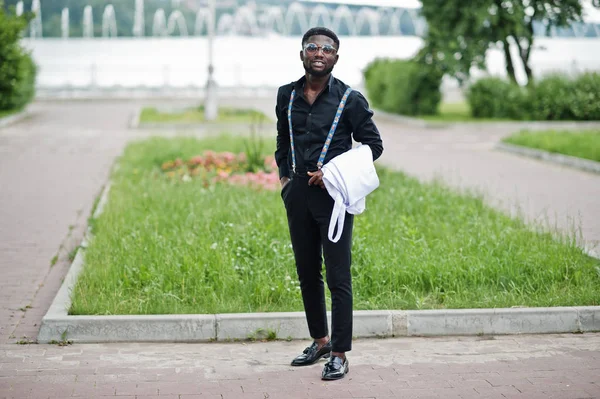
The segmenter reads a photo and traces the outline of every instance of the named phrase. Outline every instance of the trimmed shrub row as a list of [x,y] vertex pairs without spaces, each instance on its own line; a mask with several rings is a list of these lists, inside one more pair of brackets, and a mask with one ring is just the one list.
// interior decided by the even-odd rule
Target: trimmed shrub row
[[367,94],[372,105],[387,112],[409,115],[432,115],[436,113],[441,99],[440,87],[443,74],[430,65],[411,60],[377,59],[368,65],[364,72]]
[[508,118],[522,120],[600,120],[600,73],[588,72],[574,79],[561,75],[552,75],[544,78],[527,87],[521,87],[502,79],[493,77],[480,79],[471,85],[467,92],[467,99],[474,117],[489,118]]

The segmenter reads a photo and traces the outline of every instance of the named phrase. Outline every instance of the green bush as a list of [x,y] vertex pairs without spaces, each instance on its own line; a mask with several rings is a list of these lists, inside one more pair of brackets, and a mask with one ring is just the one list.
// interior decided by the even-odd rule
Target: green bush
[[370,101],[374,106],[381,107],[388,85],[387,87],[384,71],[388,68],[388,64],[392,61],[388,59],[376,59],[369,64],[363,72],[366,88]]
[[480,118],[501,118],[524,119],[528,117],[528,100],[526,90],[520,87],[502,79],[494,77],[480,79],[471,85],[467,90],[466,96],[473,116]]
[[576,119],[581,120],[600,120],[600,73],[594,72],[592,73],[586,73],[578,77],[574,82],[574,90],[572,102],[572,111]]
[[571,109],[574,98],[573,94],[573,82],[565,76],[559,75],[551,75],[542,79],[538,82],[534,82],[529,91],[530,95],[531,109],[532,113],[531,115],[534,120],[571,120],[576,119],[574,114]]
[[33,99],[35,92],[35,80],[37,69],[30,54],[20,46],[19,41],[21,34],[27,25],[30,15],[19,17],[5,13],[3,5],[3,1],[0,0],[0,110],[9,110],[21,108]]
[[368,97],[374,106],[389,112],[408,115],[431,115],[436,113],[441,99],[440,87],[443,74],[432,66],[412,60],[401,60],[377,59],[367,66],[364,73]]
[[470,86],[466,94],[468,102],[474,117],[487,118],[501,118],[543,120],[600,120],[600,74],[589,72],[581,75],[575,79],[571,79],[566,76],[557,74],[548,76],[525,88],[499,78],[484,78],[477,81]]

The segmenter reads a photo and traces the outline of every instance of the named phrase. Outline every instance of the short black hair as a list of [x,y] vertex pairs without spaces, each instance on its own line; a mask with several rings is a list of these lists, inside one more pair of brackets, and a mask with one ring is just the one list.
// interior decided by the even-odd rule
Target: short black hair
[[338,50],[339,50],[340,43],[339,39],[335,33],[331,30],[327,28],[323,27],[313,27],[307,31],[304,35],[302,39],[302,47],[306,44],[308,39],[313,36],[319,35],[323,35],[331,38],[334,42]]

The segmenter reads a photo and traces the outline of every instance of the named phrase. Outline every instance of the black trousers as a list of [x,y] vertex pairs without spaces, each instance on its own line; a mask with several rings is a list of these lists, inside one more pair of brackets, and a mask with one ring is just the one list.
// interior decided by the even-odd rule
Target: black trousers
[[308,186],[309,176],[294,175],[291,180],[282,190],[281,195],[286,209],[289,228],[309,331],[314,340],[328,335],[328,330],[324,284],[322,274],[323,257],[325,263],[327,284],[331,294],[331,323],[332,331],[331,338],[333,352],[346,352],[351,350],[352,328],[352,308],[351,255],[353,215],[346,213],[342,236],[337,243],[330,242],[327,235],[334,202],[326,190],[314,185]]

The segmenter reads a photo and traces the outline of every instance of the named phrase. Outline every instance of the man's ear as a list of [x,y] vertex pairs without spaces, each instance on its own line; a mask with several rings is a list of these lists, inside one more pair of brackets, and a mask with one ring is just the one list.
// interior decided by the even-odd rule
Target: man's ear
[[300,57],[301,61],[304,61],[304,54],[303,50],[300,50]]

